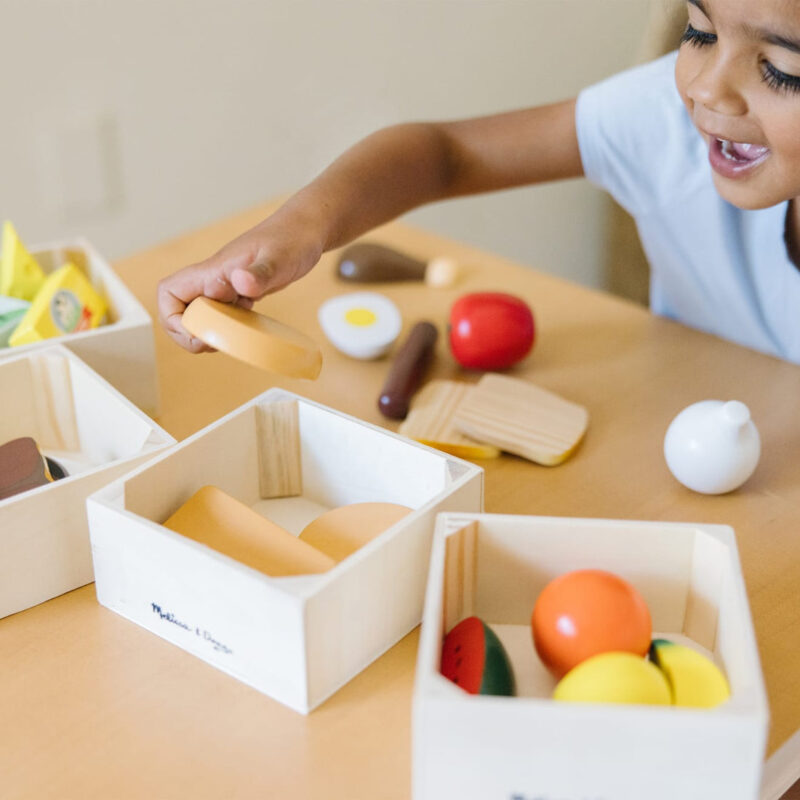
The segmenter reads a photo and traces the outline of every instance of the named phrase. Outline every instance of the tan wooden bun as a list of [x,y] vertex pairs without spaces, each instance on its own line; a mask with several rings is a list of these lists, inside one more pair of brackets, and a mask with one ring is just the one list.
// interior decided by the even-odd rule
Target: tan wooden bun
[[367,502],[347,505],[332,509],[322,514],[306,526],[300,534],[300,539],[338,562],[350,555],[411,512],[413,510],[403,505],[379,502]]
[[322,356],[318,345],[309,337],[290,327],[257,312],[199,296],[189,304],[182,317],[183,327],[192,335],[211,347],[258,368],[292,377],[315,379],[319,374],[322,364]]
[[326,571],[336,564],[334,560],[216,487],[204,486],[163,523],[165,527],[273,577],[318,573]]

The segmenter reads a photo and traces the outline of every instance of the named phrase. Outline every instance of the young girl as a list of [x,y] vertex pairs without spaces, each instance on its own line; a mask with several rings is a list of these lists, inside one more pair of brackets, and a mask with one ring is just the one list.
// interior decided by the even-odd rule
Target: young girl
[[342,246],[371,228],[422,204],[446,198],[584,175],[606,189],[634,216],[651,268],[651,305],[655,312],[765,352],[800,363],[800,136],[800,0],[688,0],[688,22],[678,52],[606,80],[572,99],[552,105],[456,122],[404,124],[381,130],[354,146],[268,218],[205,261],[182,269],[159,283],[159,308],[162,324],[177,342],[194,353],[206,348],[182,329],[181,316],[187,304],[199,294],[249,307],[253,301],[307,274],[325,251]]

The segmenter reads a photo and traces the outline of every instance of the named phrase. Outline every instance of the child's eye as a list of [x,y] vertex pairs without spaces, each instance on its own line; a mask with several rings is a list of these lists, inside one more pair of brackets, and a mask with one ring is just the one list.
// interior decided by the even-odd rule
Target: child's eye
[[764,62],[763,67],[762,80],[773,89],[779,92],[796,93],[800,92],[800,76],[792,75],[783,72],[774,67],[770,62]]
[[688,43],[694,46],[700,47],[712,44],[716,42],[717,38],[716,34],[711,33],[699,30],[695,28],[689,23],[681,37],[680,44]]

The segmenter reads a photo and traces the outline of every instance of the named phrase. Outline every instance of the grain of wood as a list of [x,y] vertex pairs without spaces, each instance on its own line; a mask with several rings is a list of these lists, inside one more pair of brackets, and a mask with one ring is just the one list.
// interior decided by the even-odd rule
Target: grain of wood
[[495,458],[501,454],[498,448],[465,435],[454,426],[453,417],[463,399],[473,387],[465,382],[445,380],[434,380],[425,385],[415,398],[408,416],[398,429],[398,433],[459,457],[476,459]]
[[481,379],[460,402],[453,416],[453,425],[464,434],[540,464],[551,466],[561,463],[571,455],[584,435],[588,422],[588,413],[586,409],[555,394],[522,380],[491,373],[484,375]]

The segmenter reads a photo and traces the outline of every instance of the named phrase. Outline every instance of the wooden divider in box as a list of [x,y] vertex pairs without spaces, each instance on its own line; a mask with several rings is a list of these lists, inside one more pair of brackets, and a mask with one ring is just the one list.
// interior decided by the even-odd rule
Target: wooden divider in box
[[[413,724],[413,783],[415,800],[450,796],[470,800],[489,797],[605,798],[662,800],[719,798],[749,800],[757,796],[765,745],[768,714],[762,675],[733,530],[719,525],[486,515],[443,514],[437,519],[415,682]],[[561,703],[549,699],[556,682],[535,656],[529,620],[538,595],[550,580],[568,571],[585,568],[605,569],[633,583],[648,604],[656,634],[707,650],[727,674],[733,695],[725,704],[713,710],[658,706]],[[442,636],[464,617],[477,615],[496,632],[508,651],[518,681],[516,697],[470,696],[439,673]]]
[[[89,516],[99,602],[298,711],[309,712],[413,628],[420,620],[431,537],[436,513],[445,510],[480,510],[483,500],[482,469],[282,390],[271,389],[90,499]],[[414,510],[324,574],[270,577],[161,524],[206,484],[216,487],[295,535],[325,511],[354,503],[385,502],[408,506]]]
[[0,361],[36,351],[54,344],[66,346],[147,414],[154,416],[158,413],[159,399],[152,320],[142,305],[123,283],[109,264],[86,239],[78,238],[31,248],[32,254],[48,274],[70,260],[85,273],[95,288],[101,292],[108,304],[106,323],[94,329],[68,334],[58,338],[11,348],[0,348]]
[[16,612],[92,581],[93,576],[85,504],[88,495],[171,443],[172,438],[69,350],[53,345],[0,361],[0,443],[31,436],[44,454],[66,469],[67,477],[0,501],[0,617]]

